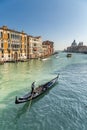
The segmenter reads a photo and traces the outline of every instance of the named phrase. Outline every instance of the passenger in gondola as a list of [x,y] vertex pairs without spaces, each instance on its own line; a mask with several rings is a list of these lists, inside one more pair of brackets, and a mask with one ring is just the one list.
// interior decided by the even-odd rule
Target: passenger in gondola
[[32,88],[31,93],[32,95],[34,93],[35,83],[34,81],[31,86],[31,90]]

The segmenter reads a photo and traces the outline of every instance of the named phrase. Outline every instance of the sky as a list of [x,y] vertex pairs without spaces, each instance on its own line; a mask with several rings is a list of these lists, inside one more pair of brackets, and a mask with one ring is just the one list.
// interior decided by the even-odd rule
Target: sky
[[43,41],[48,40],[53,41],[55,50],[61,50],[65,49],[69,46],[70,46],[74,39],[75,39],[77,43],[82,42],[83,42],[84,45],[87,45],[87,0],[0,0],[0,27],[2,27],[4,25],[8,26],[9,29],[13,29],[21,32],[22,30],[26,33],[33,36],[41,36]]

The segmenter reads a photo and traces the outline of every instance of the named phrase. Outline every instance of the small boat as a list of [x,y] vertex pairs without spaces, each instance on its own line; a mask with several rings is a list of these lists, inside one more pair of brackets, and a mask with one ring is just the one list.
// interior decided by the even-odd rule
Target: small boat
[[51,59],[47,56],[43,57],[41,57],[40,60],[45,61],[49,59]]
[[69,53],[68,52],[67,57],[71,57],[72,55],[73,54]]
[[49,59],[50,58],[43,58],[42,61],[45,61]]
[[33,93],[30,92],[25,95],[22,97],[17,98],[17,97],[16,95],[15,104],[19,104],[22,103],[27,102],[34,99],[38,97],[44,93],[49,89],[56,84],[58,80],[59,74],[55,77],[55,78],[50,81],[46,83],[41,85],[34,89]]

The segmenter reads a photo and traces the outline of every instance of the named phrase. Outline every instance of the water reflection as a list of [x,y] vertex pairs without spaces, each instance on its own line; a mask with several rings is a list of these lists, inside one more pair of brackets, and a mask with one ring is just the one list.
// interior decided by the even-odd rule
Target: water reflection
[[27,112],[27,111],[29,107],[30,102],[26,102],[28,103],[25,103],[23,107],[17,111],[17,114],[15,118],[17,121],[21,116],[22,115]]

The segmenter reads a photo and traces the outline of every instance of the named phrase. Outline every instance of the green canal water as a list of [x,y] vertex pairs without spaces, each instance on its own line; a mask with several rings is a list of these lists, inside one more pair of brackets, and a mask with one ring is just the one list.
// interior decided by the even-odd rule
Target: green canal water
[[[48,59],[43,61],[39,60],[30,60],[29,62],[19,63],[5,63],[4,65],[0,65],[0,130],[87,130],[87,55],[83,54],[73,54],[71,58],[67,58],[65,53],[60,52],[58,55],[52,56]],[[31,90],[31,83],[36,80],[36,85],[44,83],[50,80],[55,77],[59,72],[60,74],[59,79],[57,84],[49,91],[45,94],[31,102],[31,107],[29,102],[27,103],[16,105],[15,103],[15,99],[16,95],[21,96],[25,94],[29,91]]]

